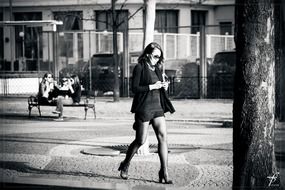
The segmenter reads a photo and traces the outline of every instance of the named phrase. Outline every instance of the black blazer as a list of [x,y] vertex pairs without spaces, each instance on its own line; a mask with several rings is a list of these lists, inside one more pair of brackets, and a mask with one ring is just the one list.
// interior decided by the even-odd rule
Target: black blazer
[[[149,89],[149,85],[152,84],[150,73],[148,70],[148,66],[147,63],[141,62],[143,63],[138,63],[135,67],[133,71],[132,90],[135,95],[134,96],[131,109],[131,112],[134,113],[142,111],[141,109],[145,102],[147,96],[150,91]],[[163,110],[166,114],[166,112],[174,113],[176,111],[175,110],[167,95],[166,91],[162,88],[160,90],[160,99]],[[160,81],[164,81],[163,80],[162,74],[160,70],[156,65],[155,67],[155,71]]]

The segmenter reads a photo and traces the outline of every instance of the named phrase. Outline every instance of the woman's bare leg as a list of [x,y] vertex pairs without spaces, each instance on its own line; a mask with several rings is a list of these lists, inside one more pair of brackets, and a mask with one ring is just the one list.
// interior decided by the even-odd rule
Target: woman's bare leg
[[122,161],[118,169],[120,172],[120,174],[121,178],[126,179],[128,179],[128,169],[130,162],[134,155],[137,151],[140,146],[145,143],[146,138],[148,134],[148,130],[149,122],[141,122],[137,124],[140,126],[137,126],[136,131],[136,136],[135,140],[131,143],[127,151],[126,156],[123,162]]
[[148,132],[149,122],[139,122],[138,125],[139,125],[136,130],[136,136],[135,140],[131,143],[127,151],[125,161],[124,159],[124,163],[129,163],[139,148],[139,147],[145,143]]
[[158,140],[158,152],[160,160],[161,166],[161,168],[159,174],[159,179],[161,183],[164,178],[165,183],[170,183],[170,184],[174,183],[170,180],[168,180],[168,152],[167,137],[167,133],[166,126],[165,117],[158,117],[154,119],[153,120],[153,128],[155,132],[156,136]]
[[161,168],[163,168],[167,169],[168,155],[167,137],[166,125],[165,118],[165,117],[158,117],[153,120],[153,128],[155,132],[158,142],[158,153],[160,158]]

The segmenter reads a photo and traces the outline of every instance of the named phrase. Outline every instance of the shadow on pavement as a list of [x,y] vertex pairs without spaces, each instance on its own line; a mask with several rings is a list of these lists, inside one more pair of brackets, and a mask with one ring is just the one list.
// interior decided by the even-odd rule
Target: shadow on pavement
[[72,145],[77,146],[75,145],[82,146],[86,146],[95,147],[99,147],[96,145],[94,145],[86,143],[75,143],[73,142],[78,140],[74,139],[62,139],[50,138],[34,137],[26,136],[28,137],[22,136],[14,136],[4,135],[0,135],[0,139],[2,143],[9,142],[29,143],[33,143],[37,144],[44,143],[58,145]]
[[71,122],[78,121],[87,121],[85,120],[80,118],[74,117],[69,117],[71,116],[66,117],[65,116],[63,121],[54,121],[59,117],[57,115],[49,116],[41,116],[37,115],[33,116],[28,116],[28,114],[16,113],[1,113],[0,117],[1,119],[10,120],[16,120],[33,121],[43,121],[60,122],[64,122],[73,121]]
[[[122,180],[120,177],[110,176],[100,174],[92,173],[77,172],[67,171],[58,171],[42,169],[43,170],[39,169],[28,166],[26,162],[22,162],[2,161],[0,164],[0,168],[8,170],[13,170],[19,172],[25,173],[29,173],[31,176],[20,178],[16,180],[9,179],[7,182],[4,178],[0,179],[0,185],[1,189],[25,189],[54,190],[69,190],[74,189],[72,190],[81,189],[79,190],[88,189],[117,189],[130,189],[125,184],[123,188],[119,185],[108,183],[101,183],[95,184],[96,186],[89,186],[93,184],[87,183],[78,184],[74,186],[75,181],[67,181],[59,179],[54,179],[45,177],[45,175],[55,175],[59,176],[62,175],[77,176],[81,176],[90,178],[94,177],[94,178],[98,177],[112,179]],[[149,182],[150,183],[159,183],[156,181],[152,180],[131,178],[131,180],[139,181],[143,181],[145,183]],[[145,186],[147,187],[143,189],[149,189],[149,187]]]
[[[168,147],[169,153],[172,154],[176,154],[188,152],[193,151],[201,148],[196,146],[191,145],[187,145],[173,144],[169,144]],[[112,146],[107,146],[103,147],[106,148],[110,149],[120,151],[121,154],[126,154],[126,153],[128,149],[128,145],[114,145]],[[156,144],[150,144],[149,147],[149,152],[152,153],[157,153],[158,145]]]
[[77,172],[67,171],[58,171],[42,169],[33,168],[29,166],[28,166],[26,162],[22,162],[4,161],[0,161],[0,167],[3,169],[13,170],[19,172],[27,173],[32,174],[44,174],[63,175],[75,176],[94,177],[100,177],[112,179],[121,179],[118,175],[118,177],[109,176],[100,174],[92,173]]
[[29,118],[28,114],[16,113],[1,113],[1,115],[0,115],[2,119],[20,120],[27,120],[34,121],[32,120],[41,121],[54,121],[52,120],[58,117],[56,116],[30,116]]

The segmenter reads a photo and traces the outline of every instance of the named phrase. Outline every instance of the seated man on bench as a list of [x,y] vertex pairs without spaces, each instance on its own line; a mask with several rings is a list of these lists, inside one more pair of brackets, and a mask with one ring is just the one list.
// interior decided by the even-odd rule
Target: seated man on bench
[[72,78],[63,78],[62,81],[62,86],[58,88],[58,95],[56,99],[56,110],[52,112],[59,115],[59,118],[55,119],[58,121],[62,121],[63,119],[63,106],[67,104],[78,104],[80,103],[81,93],[81,85],[79,79],[80,78],[76,75],[74,75],[70,77]]

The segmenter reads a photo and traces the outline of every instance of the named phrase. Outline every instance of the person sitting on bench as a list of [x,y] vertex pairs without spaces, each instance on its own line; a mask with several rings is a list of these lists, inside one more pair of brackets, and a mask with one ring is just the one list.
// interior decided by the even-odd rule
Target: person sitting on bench
[[53,100],[56,96],[55,94],[57,90],[56,91],[57,86],[56,81],[53,80],[53,77],[51,73],[45,73],[39,85],[38,100],[39,104],[46,105],[54,104],[55,103]]
[[80,78],[76,75],[71,76],[71,78],[63,78],[62,82],[62,86],[59,89],[58,95],[56,103],[56,110],[52,112],[55,114],[59,114],[59,118],[55,119],[62,121],[63,119],[63,109],[64,105],[69,104],[78,104],[80,103],[81,95],[81,85],[79,79]]

